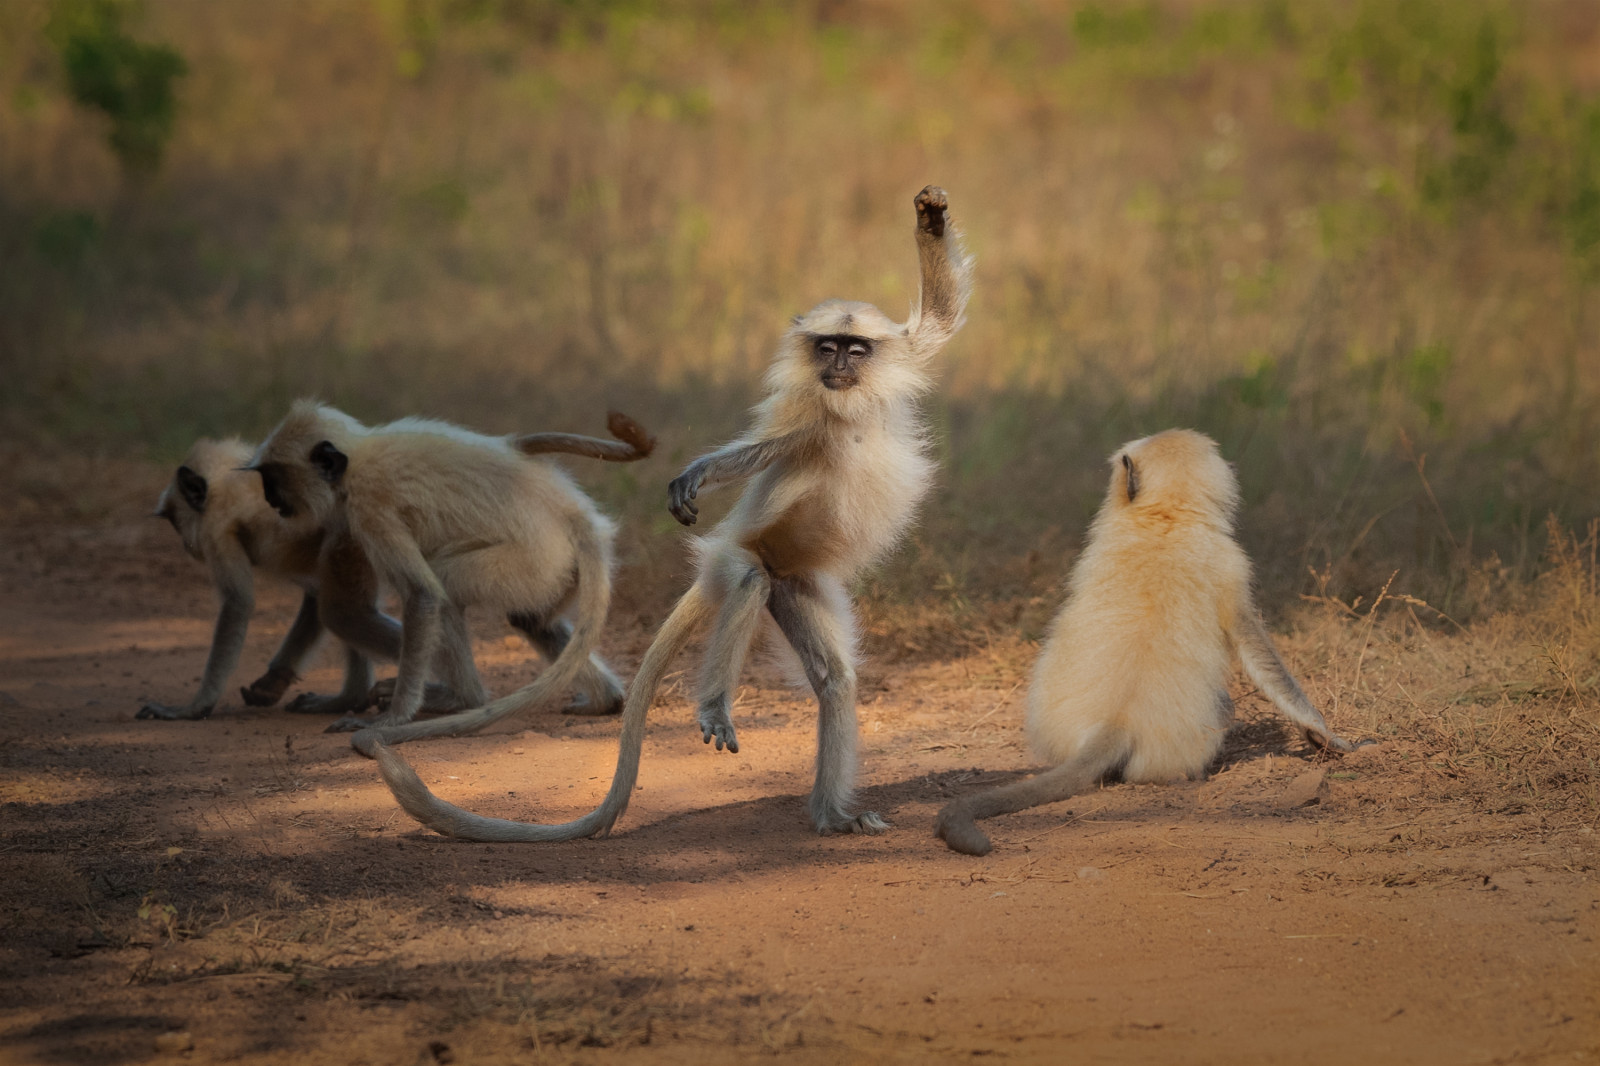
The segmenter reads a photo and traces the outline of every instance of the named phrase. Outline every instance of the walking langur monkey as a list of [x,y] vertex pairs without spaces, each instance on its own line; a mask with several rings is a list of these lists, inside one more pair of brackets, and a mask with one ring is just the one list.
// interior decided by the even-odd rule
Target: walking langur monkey
[[[254,568],[299,585],[304,593],[298,614],[263,676],[240,690],[243,701],[250,706],[271,706],[297,679],[300,665],[321,636],[314,572],[321,541],[320,530],[289,532],[262,498],[257,476],[240,469],[250,458],[253,447],[237,439],[197,441],[159,499],[155,515],[171,522],[189,554],[209,567],[221,604],[199,691],[181,707],[148,702],[137,713],[139,719],[199,719],[209,717],[240,657],[254,605]],[[344,689],[334,697],[305,693],[290,703],[288,711],[307,713],[348,713],[365,707],[372,684],[372,669],[367,657],[353,648],[346,648]],[[378,614],[392,658],[400,644],[398,624]]]
[[[610,427],[622,444],[558,434],[490,438],[441,421],[411,418],[371,429],[333,408],[300,400],[257,452],[250,469],[260,474],[263,495],[290,530],[321,530],[324,537],[315,569],[324,622],[343,640],[365,650],[375,637],[370,574],[401,597],[403,626],[396,679],[388,709],[372,719],[341,718],[329,730],[378,729],[392,743],[419,736],[460,734],[553,697],[576,682],[588,697],[590,713],[615,713],[624,689],[603,661],[592,652],[609,607],[612,525],[561,468],[527,455],[558,451],[620,461],[644,458],[655,441],[627,417],[612,413]],[[534,682],[471,715],[462,713],[415,724],[430,667],[456,692],[472,691],[474,704],[488,701],[476,679],[463,610],[475,604],[499,610],[552,662]],[[562,618],[571,608],[576,625]]]
[[[199,693],[185,705],[175,707],[151,702],[140,709],[138,718],[191,719],[208,717],[241,656],[253,603],[254,567],[300,586],[305,594],[295,620],[264,675],[240,691],[246,705],[271,707],[298,678],[297,670],[323,632],[315,579],[324,530],[283,522],[265,498],[258,473],[244,469],[254,447],[236,439],[197,441],[158,501],[155,515],[170,521],[191,556],[208,564],[221,606]],[[616,442],[567,433],[536,433],[510,438],[511,445],[525,455],[562,453],[618,461],[633,461],[649,455],[655,441],[627,416],[612,412],[608,423]],[[371,656],[393,661],[401,650],[400,624],[376,610],[377,577],[359,552],[342,552],[346,586],[370,591],[366,612],[347,594],[341,621],[358,633]],[[369,658],[353,645],[346,645],[345,686],[334,697],[303,693],[286,708],[295,713],[348,714],[362,710],[386,684],[373,688]],[[429,684],[425,704],[429,710],[452,710],[484,703],[487,697],[473,667],[469,644],[453,658],[461,663],[460,692]],[[553,660],[565,633],[536,633],[541,651]],[[619,688],[590,705],[615,711],[621,702]]]
[[940,811],[935,829],[953,851],[986,855],[992,846],[974,820],[1067,799],[1113,773],[1132,783],[1200,776],[1218,753],[1234,709],[1226,689],[1231,657],[1236,651],[1249,678],[1312,743],[1324,749],[1349,753],[1354,745],[1333,733],[1278,655],[1253,600],[1250,562],[1232,534],[1239,490],[1232,470],[1212,440],[1192,430],[1171,430],[1127,444],[1113,456],[1111,485],[1069,581],[1069,598],[1052,626],[1035,667],[1026,713],[1027,729],[1034,752],[1055,767],[1032,778],[955,800]]
[[669,509],[685,526],[696,523],[698,494],[738,479],[751,479],[725,519],[695,546],[698,576],[660,629],[627,693],[615,780],[599,809],[562,826],[532,824],[477,816],[437,799],[398,754],[357,734],[354,743],[373,753],[392,792],[409,814],[440,833],[482,841],[558,840],[606,834],[627,806],[637,775],[646,716],[667,667],[701,624],[714,619],[700,675],[698,720],[706,743],[738,751],[730,701],[749,645],[765,610],[796,654],[819,701],[816,776],[808,811],[818,832],[880,832],[888,826],[877,813],[852,810],[856,770],[855,623],[846,588],[852,578],[886,552],[906,530],[934,472],[916,400],[931,387],[927,366],[961,326],[973,273],[942,189],[929,186],[914,198],[922,290],[907,322],[900,326],[869,304],[831,300],[794,319],[766,376],[768,395],[754,411],[754,425],[745,436],[692,462],[669,486]]

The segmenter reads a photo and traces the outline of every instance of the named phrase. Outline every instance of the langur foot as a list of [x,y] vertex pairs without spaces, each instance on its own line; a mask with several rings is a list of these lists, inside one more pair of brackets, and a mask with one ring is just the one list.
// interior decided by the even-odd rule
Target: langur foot
[[246,705],[257,707],[271,706],[277,703],[292,684],[298,679],[294,671],[269,669],[265,674],[240,690],[241,698]]
[[709,744],[715,739],[717,751],[721,751],[725,748],[732,753],[738,753],[739,747],[727,697],[719,696],[701,703],[697,716],[703,735],[704,742]]
[[157,703],[146,703],[136,714],[136,719],[177,720],[197,720],[209,718],[215,705],[173,707]]
[[924,188],[916,197],[914,202],[917,213],[917,222],[919,231],[928,233],[935,238],[942,238],[945,232],[946,214],[948,207],[947,193],[942,188],[930,185]]
[[[463,699],[446,685],[430,682],[425,687],[420,713],[442,714],[471,709],[477,705]],[[397,680],[392,677],[377,681],[369,691],[362,707],[350,709],[358,710],[368,707],[374,707],[381,711],[387,711],[392,700]]]
[[587,693],[576,693],[563,709],[561,713],[577,716],[600,717],[620,714],[624,705],[624,697],[620,694],[610,694],[598,699]]
[[347,715],[330,724],[323,732],[330,733],[356,732],[367,729],[401,725],[409,723],[414,718],[403,718],[388,711],[368,717],[357,715]]
[[819,835],[846,834],[879,835],[890,829],[891,825],[876,812],[867,811],[854,816],[839,812],[825,818],[813,818]]
[[360,698],[353,699],[343,694],[323,695],[312,693],[302,693],[289,703],[285,709],[288,713],[317,715],[338,714],[351,714],[363,710],[367,702]]
[[950,849],[967,855],[980,856],[988,854],[992,849],[991,841],[978,827],[970,815],[958,808],[948,806],[940,811],[936,821],[936,835],[944,841]]

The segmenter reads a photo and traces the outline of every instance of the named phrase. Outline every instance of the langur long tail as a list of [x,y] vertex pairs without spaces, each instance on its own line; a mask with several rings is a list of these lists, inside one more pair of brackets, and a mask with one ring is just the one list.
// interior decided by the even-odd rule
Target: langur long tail
[[392,745],[426,737],[467,735],[523,710],[551,703],[573,685],[589,662],[608,612],[611,583],[608,552],[599,534],[584,521],[574,521],[570,526],[577,558],[576,618],[570,640],[553,662],[529,684],[483,707],[400,725],[361,729],[351,735],[351,746],[363,754],[373,756],[376,744]]
[[[415,819],[438,833],[477,842],[546,842],[607,835],[627,807],[637,778],[648,710],[668,666],[711,611],[712,604],[696,584],[680,600],[650,646],[629,688],[624,709],[617,764],[611,787],[601,804],[587,815],[568,823],[542,824],[479,816],[435,797],[400,755],[386,745],[382,736],[372,737],[364,751],[376,759],[383,778],[401,807]],[[390,732],[394,730],[366,730],[356,733],[351,741],[356,747],[367,734]]]
[[614,462],[631,462],[646,458],[653,452],[656,442],[651,434],[627,415],[614,411],[608,413],[608,430],[616,440],[610,441],[578,434],[558,433],[539,433],[522,435],[510,439],[513,446],[524,455],[559,454],[570,454]]
[[1120,730],[1106,729],[1065,763],[1025,780],[1011,783],[955,800],[940,810],[936,823],[936,833],[954,851],[977,856],[986,855],[992,848],[990,840],[976,825],[976,819],[992,817],[1066,799],[1085,791],[1108,772],[1126,762],[1128,755],[1128,739]]

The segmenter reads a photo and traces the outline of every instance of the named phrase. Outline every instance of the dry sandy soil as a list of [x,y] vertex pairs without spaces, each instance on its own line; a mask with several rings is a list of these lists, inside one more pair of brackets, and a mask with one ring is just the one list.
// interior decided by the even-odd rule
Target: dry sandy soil
[[[395,808],[373,769],[319,720],[223,701],[210,721],[135,721],[142,697],[178,703],[197,681],[213,618],[209,587],[162,525],[125,529],[32,525],[0,533],[0,1061],[102,1064],[181,1060],[303,1064],[654,1061],[926,1062],[1000,1058],[1024,1062],[1592,1062],[1600,1058],[1600,912],[1592,765],[1508,788],[1403,733],[1336,763],[1320,764],[1247,693],[1223,763],[1204,784],[1105,788],[1079,800],[990,822],[997,849],[984,860],[951,854],[929,832],[944,798],[1027,767],[1018,706],[1030,652],[1019,643],[951,662],[869,663],[862,684],[864,801],[895,824],[881,837],[817,838],[806,825],[813,705],[760,673],[739,699],[740,754],[702,746],[680,674],[655,711],[639,790],[615,837],[549,846],[474,846],[423,832]],[[555,821],[586,810],[605,789],[617,724],[543,713],[492,735],[416,744],[405,750],[440,794],[493,814]],[[478,649],[490,687],[505,692],[536,668],[536,659],[490,620],[479,620]],[[266,589],[238,685],[256,675],[293,614],[293,593]],[[614,612],[607,652],[630,671],[659,618],[625,602]],[[1326,699],[1328,662],[1297,637],[1285,645],[1315,697]],[[331,654],[305,684],[326,690],[338,682]]]

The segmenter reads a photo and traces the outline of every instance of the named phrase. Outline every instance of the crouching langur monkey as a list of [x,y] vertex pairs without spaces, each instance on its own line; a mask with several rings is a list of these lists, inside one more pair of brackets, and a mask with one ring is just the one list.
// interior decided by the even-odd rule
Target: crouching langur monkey
[[699,679],[698,721],[704,740],[730,752],[740,750],[730,704],[747,650],[765,611],[797,656],[819,702],[816,774],[808,811],[818,832],[878,832],[888,827],[879,814],[852,809],[856,773],[855,624],[846,589],[850,579],[885,553],[902,535],[928,488],[933,468],[916,402],[931,386],[927,366],[961,326],[973,271],[941,189],[929,186],[914,198],[922,290],[906,324],[896,324],[870,304],[831,300],[794,319],[766,376],[767,396],[754,411],[754,425],[745,436],[693,461],[669,486],[669,509],[685,526],[696,523],[698,495],[736,480],[749,482],[725,519],[695,546],[697,578],[660,629],[627,693],[615,780],[600,807],[579,820],[554,826],[484,818],[436,799],[395,751],[369,744],[396,799],[412,816],[440,833],[481,841],[554,840],[606,834],[626,808],[637,777],[647,712],[668,665],[701,624],[713,623]]
[[1171,430],[1127,444],[1113,456],[1111,484],[1068,583],[1069,598],[1052,625],[1034,670],[1025,721],[1033,750],[1055,767],[1028,779],[955,800],[940,811],[935,829],[953,851],[986,855],[992,846],[974,820],[1067,799],[1111,774],[1129,782],[1156,782],[1202,775],[1219,751],[1234,710],[1226,689],[1232,654],[1237,653],[1250,679],[1318,748],[1347,753],[1355,746],[1333,733],[1279,657],[1253,600],[1250,562],[1232,534],[1239,487],[1213,441],[1196,431]]
[[[522,709],[546,703],[576,683],[583,697],[581,713],[616,713],[624,688],[593,650],[609,606],[613,527],[563,469],[536,456],[556,452],[629,462],[649,456],[655,440],[624,415],[612,413],[609,428],[619,443],[561,433],[492,438],[435,420],[410,418],[371,429],[331,407],[300,400],[257,452],[249,469],[259,473],[261,492],[288,528],[323,533],[315,571],[323,622],[346,643],[369,652],[384,636],[372,604],[377,584],[393,590],[403,602],[397,676],[387,710],[371,719],[348,716],[329,730],[381,729],[389,741],[468,732]],[[550,661],[548,670],[518,691],[490,704],[476,674],[463,610],[475,604],[498,610]],[[416,723],[429,670],[478,710]]]
[[[243,701],[250,706],[273,706],[297,679],[299,667],[322,634],[314,574],[322,539],[320,529],[289,530],[262,498],[258,477],[240,469],[250,458],[253,447],[237,439],[197,441],[158,500],[155,516],[169,520],[191,556],[207,565],[221,604],[199,691],[181,707],[147,702],[136,715],[141,719],[201,719],[209,716],[240,659],[254,605],[254,568],[301,586],[304,594],[299,612],[263,676],[240,690]],[[353,648],[346,648],[344,689],[333,697],[304,693],[289,704],[288,711],[306,713],[349,713],[366,706],[373,671],[366,656]],[[374,611],[374,631],[383,641],[379,652],[392,659],[400,647],[399,624]]]

